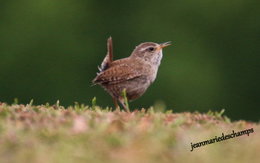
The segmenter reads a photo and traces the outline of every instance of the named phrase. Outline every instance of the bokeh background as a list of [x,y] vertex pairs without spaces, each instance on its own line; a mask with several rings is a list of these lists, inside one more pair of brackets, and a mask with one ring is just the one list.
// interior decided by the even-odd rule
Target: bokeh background
[[145,95],[131,104],[132,108],[148,107],[157,104],[163,104],[175,112],[192,111],[198,110],[203,112],[225,109],[225,113],[233,120],[243,119],[254,121],[259,121],[260,110],[259,105],[259,93],[260,15],[259,4],[257,0],[237,0],[231,1],[221,0],[217,1],[207,0],[188,0],[184,1],[172,0],[161,1],[155,0],[146,1],[134,0],[128,1],[116,0],[112,1],[80,0],[1,0],[0,11],[0,101],[11,103],[18,97],[20,103],[28,103],[33,98],[35,104],[55,103],[58,99],[62,105],[73,105],[75,101],[80,103],[91,104],[91,99],[96,96],[98,105],[104,106],[113,106],[110,96],[98,86],[91,87],[91,81],[95,76],[99,65],[106,54],[106,40],[109,36],[113,36],[114,46],[114,55],[116,59],[127,57],[138,43],[149,41],[157,42],[172,41],[173,45],[164,49],[164,56],[155,82],[148,90]]

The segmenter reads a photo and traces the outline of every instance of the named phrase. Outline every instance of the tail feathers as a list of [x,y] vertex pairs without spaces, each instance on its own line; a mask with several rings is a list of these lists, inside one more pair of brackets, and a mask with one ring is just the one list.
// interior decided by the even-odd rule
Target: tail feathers
[[111,62],[109,58],[109,54],[107,54],[105,58],[103,60],[100,67],[98,67],[99,71],[101,72],[105,70],[109,67],[109,65]]
[[110,62],[114,61],[113,60],[113,46],[112,37],[110,36],[107,41],[107,54],[108,52]]
[[96,78],[92,80],[92,85],[90,86],[93,86],[100,83],[100,82],[97,77],[98,77],[99,74],[109,68],[111,63],[113,62],[113,48],[112,37],[110,36],[107,41],[107,53],[101,64],[101,66],[98,66],[99,73],[98,71],[97,76]]
[[112,37],[110,36],[107,41],[107,53],[105,57],[102,62],[100,67],[98,67],[99,71],[101,72],[107,69],[113,60],[113,48]]

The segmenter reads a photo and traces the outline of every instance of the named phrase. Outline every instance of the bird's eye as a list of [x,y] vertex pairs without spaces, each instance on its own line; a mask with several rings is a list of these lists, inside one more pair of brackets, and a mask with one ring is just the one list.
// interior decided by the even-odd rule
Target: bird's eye
[[153,47],[149,47],[148,50],[150,51],[154,51],[154,48]]

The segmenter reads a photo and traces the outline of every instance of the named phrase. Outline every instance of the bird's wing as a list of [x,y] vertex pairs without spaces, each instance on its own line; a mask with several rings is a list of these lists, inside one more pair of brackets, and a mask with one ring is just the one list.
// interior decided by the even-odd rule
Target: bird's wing
[[101,72],[109,68],[109,67],[113,60],[113,46],[112,37],[109,37],[107,41],[107,53],[105,57],[102,62],[100,67],[98,67],[99,71]]
[[111,67],[97,75],[97,76],[92,82],[95,84],[106,84],[104,83],[110,84],[114,84],[119,83],[123,81],[129,80],[142,76],[142,74],[137,71],[137,70],[130,66],[126,64],[123,64],[119,65]]

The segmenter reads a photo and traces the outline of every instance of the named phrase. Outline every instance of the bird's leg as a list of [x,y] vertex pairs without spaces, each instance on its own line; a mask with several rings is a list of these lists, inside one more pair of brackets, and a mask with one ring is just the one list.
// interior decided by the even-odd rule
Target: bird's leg
[[120,96],[119,99],[119,101],[125,110],[126,112],[130,112],[128,104],[126,104],[126,102],[124,98]]
[[113,103],[114,101],[115,108],[120,110],[120,108],[118,104],[117,99],[113,97]]

